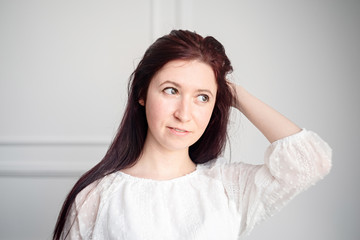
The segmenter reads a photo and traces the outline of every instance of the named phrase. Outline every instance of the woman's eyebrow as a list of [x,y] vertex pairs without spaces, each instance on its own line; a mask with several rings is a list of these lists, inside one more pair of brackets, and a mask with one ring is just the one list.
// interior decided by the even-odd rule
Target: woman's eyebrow
[[170,84],[174,85],[178,88],[182,87],[177,83],[169,80],[167,80],[163,82],[158,86],[161,86],[165,84]]
[[213,97],[213,94],[210,90],[206,89],[198,89],[197,92],[201,92],[201,93],[205,92],[209,94]]
[[[168,80],[163,82],[159,85],[161,87],[162,85],[167,84],[171,84],[178,88],[181,88],[181,85],[173,81]],[[212,96],[212,97],[214,96],[212,92],[210,90],[206,89],[197,89],[196,92],[205,92]]]

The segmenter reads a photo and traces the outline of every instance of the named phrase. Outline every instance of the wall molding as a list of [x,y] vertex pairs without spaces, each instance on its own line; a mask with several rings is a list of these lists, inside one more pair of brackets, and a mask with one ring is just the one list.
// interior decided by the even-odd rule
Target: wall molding
[[194,29],[193,20],[193,0],[178,0],[177,2],[178,14],[176,15],[177,17],[177,23],[179,27],[180,28],[193,31],[197,29]]
[[78,177],[101,160],[111,142],[109,138],[103,137],[36,137],[6,137],[0,138],[0,177]]
[[24,137],[20,138],[9,137],[7,138],[0,138],[0,147],[3,146],[11,146],[30,145],[53,146],[59,145],[60,146],[67,146],[90,145],[96,145],[103,146],[108,145],[112,142],[108,139],[110,138],[100,137],[90,137],[92,138],[84,137],[71,138],[65,137],[54,137],[50,138],[44,137]]
[[31,161],[18,160],[14,161],[0,161],[0,177],[79,177],[93,166],[97,163],[91,161],[87,162],[81,161],[68,161],[70,160],[62,161]]
[[151,22],[150,26],[151,30],[151,42],[155,41],[158,38],[163,35],[169,33],[173,29],[182,29],[193,30],[193,4],[192,0],[165,0],[167,1],[159,0],[151,0]]

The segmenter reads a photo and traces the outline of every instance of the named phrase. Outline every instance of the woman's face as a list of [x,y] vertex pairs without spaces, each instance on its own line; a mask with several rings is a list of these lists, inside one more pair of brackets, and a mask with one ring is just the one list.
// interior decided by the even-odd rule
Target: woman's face
[[[169,151],[186,150],[199,139],[204,132],[210,120],[215,103],[217,90],[217,86],[214,73],[210,66],[202,62],[195,60],[188,61],[182,60],[175,60],[166,64],[155,74],[150,83],[145,104],[146,115],[148,124],[148,130],[146,144],[152,144],[154,147]],[[140,104],[144,105],[144,101],[140,99]]]

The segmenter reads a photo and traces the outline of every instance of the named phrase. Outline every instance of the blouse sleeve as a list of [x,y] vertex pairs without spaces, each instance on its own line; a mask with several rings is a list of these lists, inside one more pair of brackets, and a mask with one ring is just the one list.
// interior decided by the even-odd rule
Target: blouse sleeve
[[91,239],[92,234],[96,221],[100,203],[100,195],[96,186],[99,182],[94,182],[81,191],[77,196],[71,208],[67,219],[65,223],[64,229],[61,236],[61,239],[72,240],[87,239]]
[[229,198],[233,200],[242,218],[241,227],[241,234],[248,234],[256,224],[274,214],[296,195],[310,186],[329,173],[331,166],[331,148],[316,134],[310,131],[303,129],[301,132],[274,142],[270,145],[265,154],[265,165],[253,165],[241,163],[228,165],[228,167],[224,167],[222,171],[223,180],[225,180],[225,187]]

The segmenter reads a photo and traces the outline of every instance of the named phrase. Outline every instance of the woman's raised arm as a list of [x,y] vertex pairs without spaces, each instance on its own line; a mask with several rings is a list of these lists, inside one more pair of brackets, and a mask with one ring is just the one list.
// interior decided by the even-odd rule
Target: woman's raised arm
[[271,143],[282,138],[289,136],[301,131],[299,127],[287,118],[248,92],[241,86],[231,83],[230,84],[235,95],[235,100],[233,106],[242,112],[263,134]]

